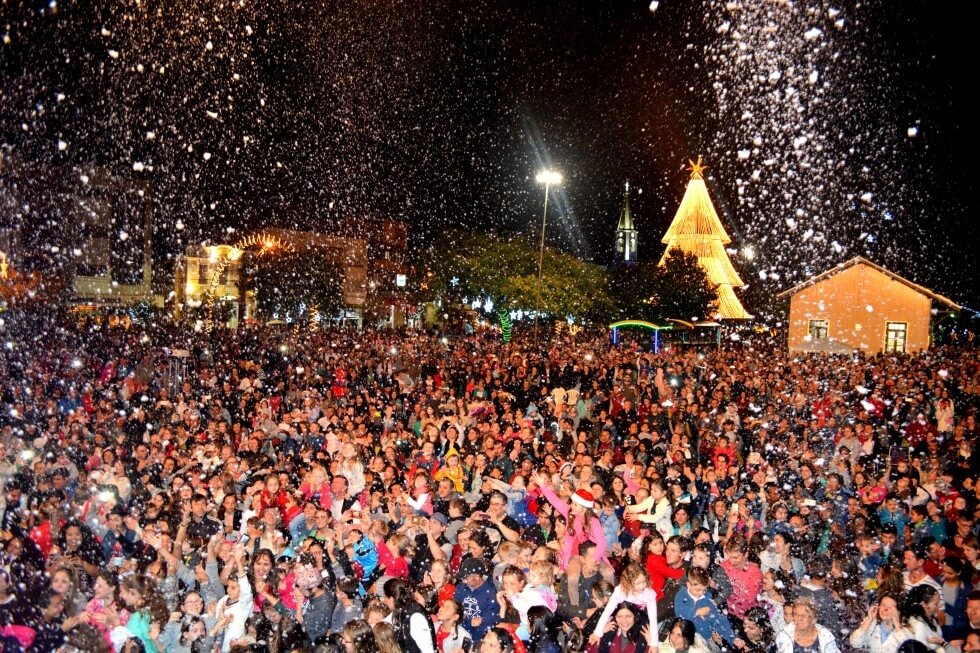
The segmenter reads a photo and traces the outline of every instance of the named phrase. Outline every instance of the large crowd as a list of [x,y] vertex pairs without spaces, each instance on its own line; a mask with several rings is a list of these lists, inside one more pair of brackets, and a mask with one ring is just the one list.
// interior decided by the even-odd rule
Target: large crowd
[[715,349],[671,349],[654,355],[643,338],[612,345],[604,333],[505,343],[491,331],[448,337],[431,332],[249,329],[205,335],[169,328],[111,327],[94,321],[7,340],[0,359],[0,650],[179,653],[258,651],[385,653],[647,653],[971,653],[980,647],[980,544],[977,539],[980,364],[973,348],[941,348],[914,355],[792,355],[780,343],[740,341]]

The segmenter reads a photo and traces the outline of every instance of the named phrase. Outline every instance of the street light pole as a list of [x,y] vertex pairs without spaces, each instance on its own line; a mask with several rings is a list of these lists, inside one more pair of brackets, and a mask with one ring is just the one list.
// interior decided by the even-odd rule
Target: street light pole
[[562,180],[561,174],[556,171],[545,169],[540,172],[536,177],[536,182],[545,184],[544,207],[541,229],[538,266],[538,278],[536,298],[535,315],[534,337],[536,344],[538,341],[538,327],[540,310],[541,294],[543,282],[543,259],[545,243],[547,210],[550,186],[560,184]]

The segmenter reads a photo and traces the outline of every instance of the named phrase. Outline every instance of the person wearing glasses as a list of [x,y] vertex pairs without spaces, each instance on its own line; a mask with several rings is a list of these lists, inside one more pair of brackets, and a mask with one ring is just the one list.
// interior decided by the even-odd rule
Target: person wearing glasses
[[341,638],[347,653],[379,653],[379,649],[371,626],[365,621],[360,619],[356,619],[347,623],[343,628]]
[[[207,612],[204,599],[198,591],[190,591],[183,598],[178,611],[173,612],[160,637],[160,642],[164,647],[168,651],[181,645],[189,645],[189,640],[194,642],[198,650],[207,651],[213,650],[215,638],[210,634],[217,621],[216,616]],[[194,635],[198,627],[190,628],[199,621],[204,625],[204,632],[198,637]]]

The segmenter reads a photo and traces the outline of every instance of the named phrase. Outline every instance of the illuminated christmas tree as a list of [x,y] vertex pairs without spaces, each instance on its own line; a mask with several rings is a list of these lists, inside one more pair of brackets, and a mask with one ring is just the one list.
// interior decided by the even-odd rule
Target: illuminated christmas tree
[[721,223],[710,197],[703,176],[704,166],[699,156],[698,162],[690,161],[691,176],[683,198],[672,222],[661,242],[668,245],[658,265],[663,265],[670,251],[677,249],[696,255],[710,282],[717,287],[716,317],[720,319],[749,319],[753,316],[746,312],[733,290],[744,284],[731,262],[724,246],[732,241]]

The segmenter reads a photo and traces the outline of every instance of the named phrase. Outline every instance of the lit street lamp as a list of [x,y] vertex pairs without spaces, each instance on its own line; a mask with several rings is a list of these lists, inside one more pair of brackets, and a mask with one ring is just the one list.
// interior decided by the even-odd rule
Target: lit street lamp
[[535,342],[538,342],[538,326],[540,309],[541,293],[543,281],[543,258],[545,242],[546,222],[549,192],[551,185],[559,185],[562,181],[562,175],[558,172],[553,170],[543,169],[536,177],[536,182],[545,184],[544,207],[542,223],[538,267],[538,280],[535,313],[535,323],[534,334]]

